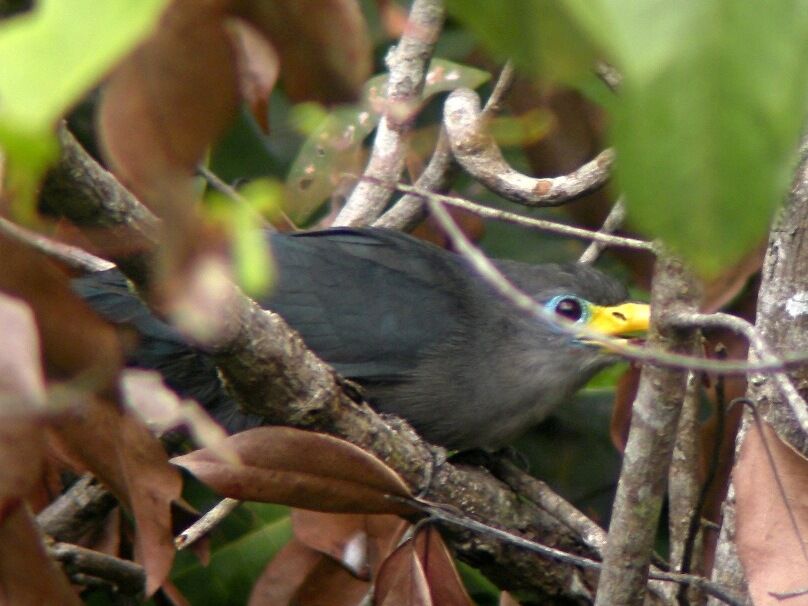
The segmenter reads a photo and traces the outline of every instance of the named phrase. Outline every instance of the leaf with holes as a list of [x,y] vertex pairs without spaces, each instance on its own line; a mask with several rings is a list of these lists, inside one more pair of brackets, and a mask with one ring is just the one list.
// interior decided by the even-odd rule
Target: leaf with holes
[[[362,99],[358,105],[338,107],[325,116],[314,126],[289,172],[287,180],[288,199],[293,205],[286,209],[290,217],[299,224],[305,222],[344,178],[346,174],[360,174],[362,160],[361,147],[364,140],[377,126],[384,106],[387,75],[380,75],[369,80],[365,85]],[[476,88],[488,80],[490,76],[487,72],[442,59],[433,59],[426,77],[422,100],[426,101],[434,95],[461,87]]]

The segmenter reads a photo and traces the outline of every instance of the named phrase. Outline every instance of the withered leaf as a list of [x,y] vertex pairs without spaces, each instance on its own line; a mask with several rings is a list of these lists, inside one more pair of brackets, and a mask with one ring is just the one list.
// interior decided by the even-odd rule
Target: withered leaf
[[[764,423],[763,427],[765,438],[774,459],[774,470],[768,459],[762,438],[756,426],[750,426],[743,443],[738,461],[733,472],[733,481],[736,493],[736,546],[748,581],[750,594],[756,606],[781,605],[783,601],[773,596],[769,592],[788,592],[808,587],[808,568],[805,555],[806,546],[801,545],[801,537],[808,537],[808,462],[780,440],[776,433]],[[788,502],[784,503],[774,473],[780,476]],[[787,507],[791,509],[799,528],[799,535],[792,526]]]
[[396,516],[384,515],[340,514],[317,512],[299,509],[294,509],[291,515],[294,533],[297,539],[313,549],[333,558],[360,579],[369,580],[377,570],[382,561],[392,552],[409,524]]
[[3,336],[3,346],[0,350],[0,459],[3,463],[0,467],[0,501],[13,497],[24,497],[34,490],[44,470],[44,436],[37,419],[43,412],[46,396],[44,378],[40,363],[40,352],[38,335],[33,313],[23,301],[0,293],[0,332]]
[[103,149],[114,171],[143,201],[153,206],[160,216],[169,216],[168,209],[160,209],[160,194],[179,178],[191,175],[208,145],[221,133],[234,117],[238,100],[238,87],[235,52],[225,26],[225,14],[213,3],[200,3],[193,0],[175,0],[163,16],[155,33],[115,69],[106,87],[99,112]]
[[314,100],[329,103],[355,100],[372,70],[372,45],[367,26],[358,3],[354,0],[276,0],[272,2],[243,0],[237,3],[238,12],[266,34],[281,56],[282,76],[285,91],[293,101]]
[[240,91],[242,99],[250,109],[252,116],[266,134],[269,130],[269,118],[268,113],[269,97],[276,84],[280,70],[280,60],[276,51],[270,42],[248,22],[236,18],[232,23],[230,29],[236,52]]
[[452,558],[439,533],[434,526],[423,526],[413,538],[401,545],[382,565],[375,583],[375,605],[411,605],[472,606],[473,604],[460,578]]
[[40,533],[27,507],[20,500],[13,503],[6,501],[0,503],[0,598],[3,604],[16,605],[55,604],[67,606],[80,606],[82,603],[61,571],[47,554],[43,545]]
[[224,462],[208,449],[203,449],[172,459],[174,463],[185,468],[222,495],[238,499],[277,503],[321,511],[361,513],[408,513],[412,510],[399,501],[388,499],[387,494],[405,498],[410,494],[405,484],[397,474],[373,456],[346,441],[323,434],[286,427],[259,427],[229,437],[227,441],[242,460],[241,466]]
[[80,413],[68,416],[49,430],[53,445],[77,468],[90,470],[109,487],[134,516],[137,530],[135,544],[136,559],[147,572],[147,591],[150,596],[168,576],[174,556],[174,547],[171,523],[171,503],[181,496],[181,480],[176,469],[169,465],[162,445],[141,423],[112,403],[89,396]]

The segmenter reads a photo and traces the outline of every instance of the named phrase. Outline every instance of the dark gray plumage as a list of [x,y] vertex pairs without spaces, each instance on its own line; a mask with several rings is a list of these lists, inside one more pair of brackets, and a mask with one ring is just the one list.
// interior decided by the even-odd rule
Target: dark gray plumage
[[[502,446],[546,416],[594,374],[614,360],[603,350],[576,340],[546,322],[526,317],[497,295],[458,256],[401,233],[375,229],[340,229],[270,237],[280,275],[271,295],[259,303],[281,314],[302,336],[307,345],[344,376],[361,384],[376,409],[404,417],[428,440],[456,449]],[[205,405],[232,432],[259,424],[262,419],[239,412],[221,386],[211,359],[188,345],[177,332],[159,320],[128,290],[122,277],[113,270],[76,279],[75,288],[95,308],[112,321],[132,324],[143,336],[131,363],[160,370],[173,388]],[[577,264],[539,266],[499,260],[496,265],[518,286],[542,303],[564,296],[608,307],[624,301],[628,295],[621,284],[591,267]]]

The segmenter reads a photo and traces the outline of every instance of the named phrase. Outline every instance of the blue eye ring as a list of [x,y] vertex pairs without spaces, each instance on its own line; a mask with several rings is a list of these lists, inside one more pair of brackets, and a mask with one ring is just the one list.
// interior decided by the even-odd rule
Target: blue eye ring
[[591,314],[591,307],[588,301],[572,295],[558,295],[549,300],[545,305],[545,309],[569,321],[575,322],[577,324],[585,324],[590,320]]

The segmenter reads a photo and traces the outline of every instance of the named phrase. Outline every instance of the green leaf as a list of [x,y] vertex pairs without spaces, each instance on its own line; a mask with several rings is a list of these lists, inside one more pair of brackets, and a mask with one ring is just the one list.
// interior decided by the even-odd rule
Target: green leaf
[[[304,223],[333,191],[344,175],[361,172],[361,147],[364,140],[376,127],[379,121],[387,82],[387,75],[380,75],[372,78],[365,84],[361,101],[355,105],[337,107],[328,114],[311,104],[296,106],[293,119],[308,136],[289,172],[287,179],[288,200],[290,204],[285,210],[292,220],[299,224]],[[430,64],[422,97],[424,101],[437,94],[461,87],[477,88],[491,77],[485,71],[441,59],[433,59]]]
[[612,138],[618,152],[618,186],[626,193],[632,225],[663,239],[706,276],[714,275],[737,260],[766,234],[775,207],[784,199],[793,170],[796,150],[808,103],[808,5],[798,0],[777,0],[764,4],[731,0],[683,0],[673,3],[662,0],[511,0],[495,3],[478,0],[449,0],[448,7],[494,51],[511,58],[534,74],[555,77],[592,90],[592,82],[580,77],[593,68],[595,57],[612,61],[624,77],[620,92],[608,105],[614,120]]
[[41,0],[32,11],[0,23],[0,55],[3,59],[0,69],[0,145],[8,156],[11,186],[17,196],[18,210],[30,200],[41,173],[55,154],[56,146],[52,131],[58,119],[128,51],[152,29],[167,0],[70,0]]
[[236,204],[233,216],[234,238],[233,242],[234,256],[239,283],[251,297],[265,294],[274,281],[275,269],[269,244],[261,227],[260,217],[265,216],[273,217],[278,214],[282,203],[283,189],[279,183],[266,179],[253,181],[238,192],[243,196],[243,203]]
[[150,32],[166,4],[166,0],[70,0],[41,0],[33,11],[0,24],[0,56],[4,57],[0,75],[0,121],[8,128],[12,125],[23,132],[42,131],[52,127],[58,117],[90,87],[97,82],[114,63]]
[[618,183],[626,194],[632,224],[662,238],[706,276],[716,274],[765,236],[774,208],[785,198],[800,133],[806,117],[808,62],[808,4],[794,0],[777,0],[763,5],[732,0],[689,0],[670,4],[659,0],[600,0],[600,5],[613,29],[608,34],[624,79],[615,116],[614,141],[618,151]]
[[193,554],[187,550],[178,553],[171,579],[193,605],[246,604],[254,583],[268,562],[291,537],[292,532],[288,509],[280,506],[255,503],[245,503],[229,516],[227,520],[212,533],[211,557],[209,566],[203,566]]
[[595,48],[585,28],[564,3],[552,0],[501,0],[497,2],[486,0],[448,0],[447,6],[448,11],[467,26],[481,41],[503,59],[512,59],[523,70],[533,74],[569,82],[575,82],[591,73],[595,58]]

